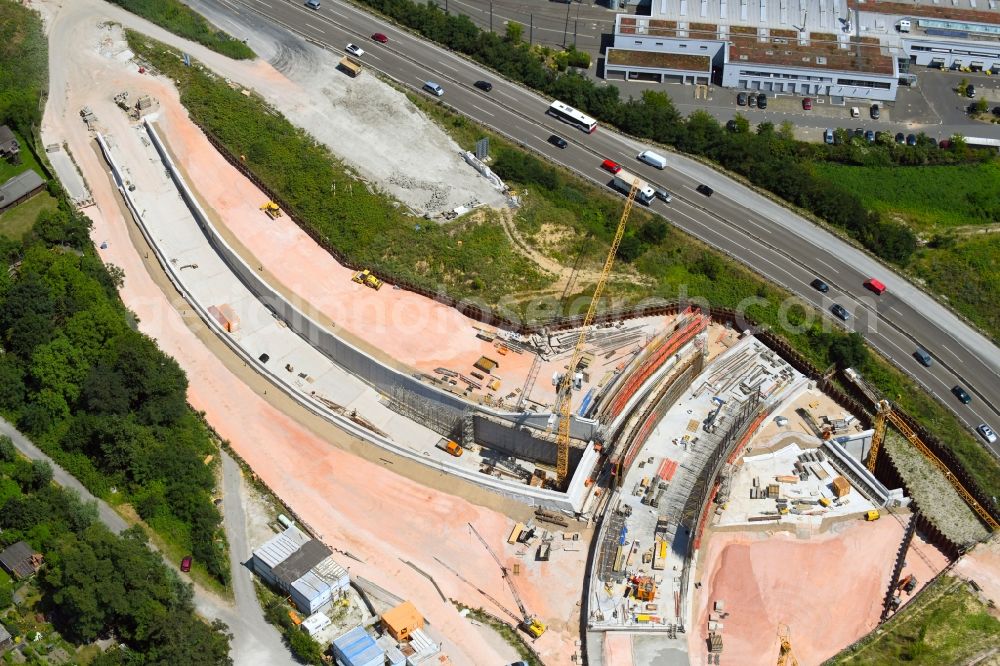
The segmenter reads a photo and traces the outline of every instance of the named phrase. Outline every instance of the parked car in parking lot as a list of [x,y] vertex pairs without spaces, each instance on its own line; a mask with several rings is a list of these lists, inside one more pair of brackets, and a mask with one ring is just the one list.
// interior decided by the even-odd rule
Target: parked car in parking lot
[[622,166],[614,161],[607,159],[602,161],[601,167],[613,174],[617,174],[618,172],[622,170]]
[[877,120],[880,118],[880,108],[878,104],[871,104],[870,111],[870,115],[872,119]]
[[997,435],[987,424],[983,423],[976,427],[978,433],[982,436],[984,440],[991,444],[997,442]]
[[884,133],[880,131],[875,131],[874,136],[874,141],[877,143],[881,142],[882,136],[883,138]]
[[757,96],[757,107],[760,109],[766,109],[767,105],[767,96],[763,93],[759,93]]
[[917,138],[915,134],[909,134],[906,138],[906,144],[910,146],[916,146],[917,144]]
[[864,136],[864,128],[859,127],[854,129],[854,136],[861,138],[865,137]]
[[748,97],[748,106],[751,108],[756,108],[757,104],[757,98],[756,94],[750,94]]
[[955,385],[951,390],[954,395],[964,404],[969,404],[972,400],[971,396],[961,385]]
[[565,139],[557,135],[554,134],[549,136],[548,141],[551,144],[561,149],[566,148],[568,144]]
[[734,133],[738,131],[737,123],[736,123],[735,119],[730,119],[726,124],[727,131]]
[[849,320],[851,315],[844,307],[839,304],[834,303],[831,307],[831,311],[834,315],[840,319],[845,322]]
[[875,139],[875,135],[874,131],[868,129],[865,133],[865,139],[870,143],[874,143]]
[[895,141],[897,144],[901,144],[905,143],[905,137],[904,133],[900,132],[895,135]]
[[747,97],[747,93],[743,92],[739,92],[737,96],[737,104],[740,106],[746,106],[748,101]]
[[816,277],[810,284],[813,288],[822,293],[826,293],[829,291],[829,287],[827,283],[820,279]]
[[812,98],[807,97],[802,100],[802,106],[803,110],[812,110],[813,106],[813,102]]
[[825,143],[829,144],[833,144],[835,141],[835,134],[833,130],[829,128],[827,128],[824,133],[824,139]]
[[969,84],[966,88],[966,96],[969,98],[975,98],[976,94],[975,86],[973,84]]

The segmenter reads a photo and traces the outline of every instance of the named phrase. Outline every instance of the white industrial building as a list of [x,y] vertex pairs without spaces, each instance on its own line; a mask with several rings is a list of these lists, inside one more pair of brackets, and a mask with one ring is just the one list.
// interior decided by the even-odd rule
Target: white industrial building
[[292,525],[252,552],[252,569],[263,579],[284,594],[288,594],[297,608],[304,613],[313,614],[346,593],[350,584],[349,573],[333,560],[331,550],[317,540],[311,538]]
[[1000,11],[997,0],[917,0],[911,3],[846,0],[652,0],[649,15],[617,15],[613,46],[607,49],[603,74],[609,79],[718,85],[739,90],[878,101],[894,101],[901,78],[906,83],[909,64],[1000,72]]

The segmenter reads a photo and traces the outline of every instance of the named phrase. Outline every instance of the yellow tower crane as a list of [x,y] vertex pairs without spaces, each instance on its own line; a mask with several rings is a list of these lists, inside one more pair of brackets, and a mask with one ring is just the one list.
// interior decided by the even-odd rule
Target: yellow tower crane
[[786,625],[779,625],[778,630],[778,635],[780,643],[779,654],[777,662],[777,666],[798,666],[798,661],[793,653],[790,638],[790,628]]
[[565,487],[569,472],[569,456],[572,394],[575,371],[581,359],[588,329],[593,322],[599,302],[613,266],[615,257],[641,182],[635,178],[627,199],[593,296],[580,329],[580,333],[570,362],[557,387],[556,411],[559,419],[557,438],[557,483],[560,488]]
[[876,407],[877,411],[874,431],[867,463],[868,470],[874,472],[877,460],[886,432],[888,422],[892,423],[906,438],[915,447],[936,467],[940,470],[962,498],[980,517],[992,531],[1000,530],[1000,525],[990,514],[966,489],[961,482],[935,454],[924,444],[917,433],[901,418],[894,412],[888,400],[882,399],[877,402]]

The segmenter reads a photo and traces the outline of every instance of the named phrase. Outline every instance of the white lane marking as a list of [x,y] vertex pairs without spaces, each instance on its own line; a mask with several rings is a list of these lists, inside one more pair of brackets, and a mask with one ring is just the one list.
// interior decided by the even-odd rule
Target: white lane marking
[[828,263],[818,258],[814,258],[814,262],[815,261],[824,265],[829,270],[834,273],[839,275],[839,271]]
[[940,347],[948,352],[957,359],[961,360],[959,356],[947,346],[942,344]]
[[271,9],[271,5],[268,3],[264,2],[261,0],[253,0],[253,1],[270,9]]
[[470,103],[471,104],[469,105],[478,110],[486,115],[490,117],[495,117],[493,113],[490,112],[485,110],[478,106]]
[[768,234],[772,233],[770,229],[769,229],[749,218],[746,220],[755,227],[764,232]]
[[313,24],[306,21],[302,21],[304,25],[317,31],[322,32],[324,31],[324,28],[313,25]]
[[458,70],[451,66],[441,61],[437,61],[439,65],[457,73]]
[[901,317],[903,317],[903,313],[902,313],[898,310],[892,306],[889,306],[887,309],[892,312]]
[[501,95],[508,98],[509,99],[516,102],[520,102],[523,101],[501,90],[497,90],[496,92]]

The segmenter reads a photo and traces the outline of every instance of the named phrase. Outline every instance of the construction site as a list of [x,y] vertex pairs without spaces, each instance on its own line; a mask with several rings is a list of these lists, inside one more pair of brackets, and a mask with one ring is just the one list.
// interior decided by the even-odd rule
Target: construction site
[[[665,301],[627,312],[598,308],[634,201],[635,188],[623,203],[615,238],[584,315],[537,324],[479,318],[442,299],[401,287],[377,271],[337,261],[188,118],[172,82],[135,60],[118,26],[93,21],[104,7],[89,0],[48,16],[64,56],[82,54],[52,85],[68,92],[50,101],[42,134],[71,148],[88,191],[94,238],[105,260],[125,269],[122,299],[136,312],[141,328],[177,359],[190,377],[190,401],[275,494],[292,506],[310,535],[277,535],[260,560],[275,560],[286,540],[324,555],[305,569],[264,580],[291,596],[292,584],[313,575],[342,590],[344,612],[297,617],[343,661],[350,650],[425,651],[407,663],[508,663],[510,655],[484,641],[467,612],[478,607],[517,630],[544,664],[676,663],[770,663],[793,650],[802,663],[817,663],[869,632],[961,554],[963,547],[998,527],[954,475],[942,477],[949,508],[932,508],[903,481],[897,436],[933,469],[948,469],[934,448],[859,377],[849,395],[773,336],[743,325],[736,312]],[[191,54],[248,95],[261,93],[302,126],[319,114],[360,123],[362,99],[405,107],[407,121],[392,128],[395,137],[422,136],[391,173],[358,168],[414,210],[448,212],[467,204],[505,206],[506,196],[400,93],[372,76],[347,77],[330,66],[325,96],[302,107],[302,81],[336,60],[331,54],[297,42],[304,59],[280,72],[263,60],[239,64],[188,44]],[[348,578],[387,600],[377,609],[346,588],[330,552],[354,552]],[[316,136],[349,160],[367,160],[355,137],[339,137],[329,122]],[[420,158],[439,161],[448,186],[403,178]],[[166,41],[177,39],[126,15],[114,15]],[[375,119],[357,131],[363,137],[389,131]]]

